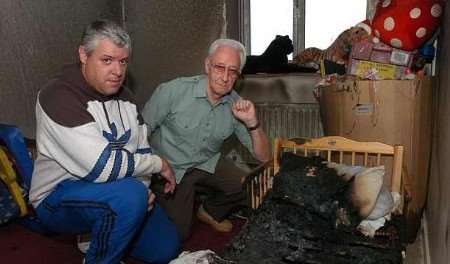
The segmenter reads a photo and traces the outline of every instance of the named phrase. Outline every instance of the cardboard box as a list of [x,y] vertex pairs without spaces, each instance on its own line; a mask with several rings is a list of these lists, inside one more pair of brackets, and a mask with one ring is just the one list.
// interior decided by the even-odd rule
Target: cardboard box
[[[404,146],[405,150],[404,154],[403,175],[405,189],[410,197],[404,210],[407,220],[407,232],[409,241],[413,241],[420,226],[421,217],[427,195],[428,173],[433,114],[433,82],[431,78],[415,80],[385,80],[381,81],[351,80],[340,82],[335,85],[320,88],[320,102],[321,114],[325,135],[337,135],[360,141],[377,141],[392,144],[400,144]],[[389,178],[386,182],[390,182],[390,175],[384,175]]]
[[399,80],[403,78],[406,74],[408,68],[404,66],[400,66],[396,65],[363,60],[355,59],[351,59],[348,67],[347,74],[357,76],[363,79],[374,80]]
[[371,56],[370,56],[369,60],[372,61],[376,62],[385,63],[389,64],[391,61],[391,52],[387,52],[382,50],[372,50]]
[[382,43],[374,43],[367,41],[362,41],[360,42],[353,42],[351,51],[350,58],[376,62],[385,63],[391,63],[390,59],[393,48],[389,46]]
[[393,51],[391,53],[390,61],[392,64],[404,66],[411,67],[412,62],[413,60],[414,54],[410,52],[401,50],[399,49],[393,49]]
[[[373,48],[373,43],[367,41],[364,41],[360,42],[353,42],[352,45],[350,56],[350,58],[364,60],[370,60]],[[386,64],[388,62],[387,60]]]

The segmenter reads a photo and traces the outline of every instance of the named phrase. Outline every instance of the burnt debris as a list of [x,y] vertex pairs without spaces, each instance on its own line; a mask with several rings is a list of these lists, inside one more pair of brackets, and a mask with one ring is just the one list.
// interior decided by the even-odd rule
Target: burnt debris
[[372,238],[365,237],[355,229],[361,220],[356,211],[351,206],[347,198],[347,191],[352,181],[346,182],[337,175],[335,170],[326,167],[320,157],[305,158],[287,152],[282,157],[280,174],[274,177],[273,190],[266,196],[265,200],[259,209],[255,211],[241,231],[233,240],[223,255],[223,258],[238,263],[248,264],[265,263],[275,264],[280,263],[337,264],[402,263],[402,252],[404,248],[398,227],[401,219],[395,218],[385,226],[380,234]]

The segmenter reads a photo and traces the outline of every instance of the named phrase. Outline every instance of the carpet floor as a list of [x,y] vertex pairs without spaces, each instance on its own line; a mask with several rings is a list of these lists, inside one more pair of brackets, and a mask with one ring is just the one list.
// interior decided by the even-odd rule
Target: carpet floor
[[[48,237],[33,232],[14,222],[0,227],[0,263],[29,264],[59,264],[63,263],[68,264],[81,264],[83,259],[83,254],[77,249],[75,236],[71,235],[64,235]],[[234,226],[232,232],[228,233],[221,233],[212,229],[207,225],[197,221],[194,223],[193,230],[191,237],[183,243],[182,250],[195,251],[205,249],[210,249],[220,254],[225,248],[232,238],[241,228],[245,220],[237,219],[232,220]],[[126,264],[141,264],[143,262],[130,258],[126,258]]]

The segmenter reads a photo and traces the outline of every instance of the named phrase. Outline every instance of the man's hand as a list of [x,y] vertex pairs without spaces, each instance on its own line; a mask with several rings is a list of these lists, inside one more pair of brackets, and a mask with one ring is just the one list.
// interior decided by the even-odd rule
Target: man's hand
[[163,158],[161,158],[162,162],[162,167],[160,173],[161,177],[163,177],[166,181],[164,188],[164,193],[173,193],[175,189],[176,185],[176,182],[174,173],[168,162]]
[[254,105],[251,101],[242,99],[234,102],[231,108],[233,115],[239,120],[243,122],[249,131],[250,137],[251,137],[254,154],[254,157],[261,162],[266,162],[270,160],[271,156],[270,144],[268,139],[260,125],[257,118],[256,114],[256,110]]
[[151,190],[148,190],[148,206],[147,210],[149,211],[153,208],[155,199],[155,196]]
[[257,125],[258,121],[256,116],[256,112],[254,104],[251,101],[242,99],[233,103],[231,109],[233,114],[237,119],[241,121],[248,127],[252,127],[256,125]]

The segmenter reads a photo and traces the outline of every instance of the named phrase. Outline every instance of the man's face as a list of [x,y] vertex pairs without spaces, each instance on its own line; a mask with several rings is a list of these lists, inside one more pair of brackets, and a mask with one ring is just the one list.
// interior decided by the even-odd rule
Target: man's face
[[121,48],[117,46],[111,41],[106,38],[98,41],[96,48],[92,52],[89,56],[86,53],[83,46],[80,46],[79,51],[79,55],[82,67],[82,73],[88,84],[92,86],[95,90],[104,95],[112,95],[118,92],[125,78],[129,54],[129,50],[126,48]]
[[239,52],[234,48],[226,46],[220,46],[216,51],[205,59],[205,66],[206,72],[208,76],[208,83],[207,90],[208,98],[213,100],[214,102],[218,100],[223,96],[229,93],[233,87],[234,84],[239,75],[240,65],[240,59]]

